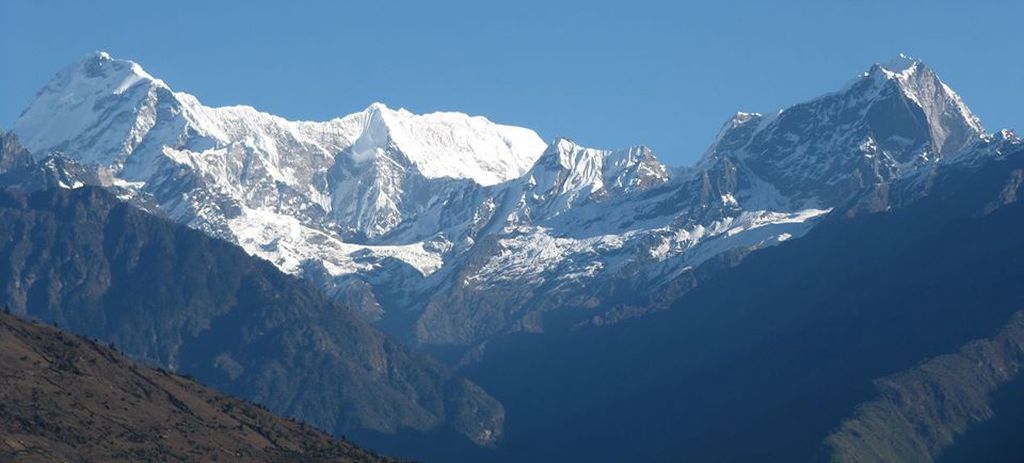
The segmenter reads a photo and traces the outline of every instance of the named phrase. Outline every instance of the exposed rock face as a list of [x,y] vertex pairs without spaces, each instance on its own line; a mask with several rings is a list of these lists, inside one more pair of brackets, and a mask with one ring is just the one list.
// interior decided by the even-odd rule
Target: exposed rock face
[[23,168],[32,164],[33,162],[31,155],[18,141],[16,137],[13,133],[0,130],[0,173],[16,169]]
[[899,59],[884,65],[876,65],[840,91],[785,109],[774,116],[740,113],[724,126],[717,142],[709,150],[700,166],[723,175],[732,170],[737,171],[735,182],[746,188],[754,187],[757,180],[772,187],[785,199],[830,204],[843,201],[867,186],[886,182],[911,169],[946,156],[955,155],[967,146],[979,140],[983,132],[980,122],[949,87],[944,84],[932,70],[917,60]]

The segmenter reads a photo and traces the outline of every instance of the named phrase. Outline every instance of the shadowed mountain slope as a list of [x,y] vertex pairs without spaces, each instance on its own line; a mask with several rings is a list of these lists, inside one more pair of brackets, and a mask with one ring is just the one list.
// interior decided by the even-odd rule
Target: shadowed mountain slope
[[0,194],[0,296],[17,313],[59,324],[74,332],[108,341],[135,358],[187,374],[219,390],[260,403],[281,414],[296,417],[335,434],[421,432],[443,429],[482,446],[499,440],[505,413],[500,405],[473,383],[450,375],[443,367],[423,355],[413,354],[298,278],[283,274],[267,262],[249,256],[238,247],[149,214],[120,201],[102,189],[86,187],[72,190],[49,190],[27,195],[9,190]]
[[[968,462],[985,448],[971,430],[994,416],[996,428],[1007,430],[1010,422],[998,423],[1003,410],[1020,417],[1021,387],[1015,387],[1020,351],[1013,315],[1024,308],[1024,235],[1024,206],[1019,201],[1024,173],[1024,152],[1018,151],[967,166],[953,165],[896,183],[873,203],[878,213],[855,209],[837,211],[803,238],[750,254],[739,266],[721,271],[659,313],[614,325],[577,331],[568,335],[519,335],[492,342],[487,360],[464,371],[511,409],[502,458],[507,462],[544,454],[543,461],[781,461],[840,460],[871,461],[870,435],[840,450],[825,445],[827,438],[874,401],[891,400],[893,388],[928,392],[899,395],[922,404],[901,417],[892,414],[872,431],[892,442],[924,442],[924,453],[901,452],[896,455],[938,457],[947,448]],[[940,370],[965,359],[973,366],[950,375]],[[918,426],[899,426],[908,420]]]

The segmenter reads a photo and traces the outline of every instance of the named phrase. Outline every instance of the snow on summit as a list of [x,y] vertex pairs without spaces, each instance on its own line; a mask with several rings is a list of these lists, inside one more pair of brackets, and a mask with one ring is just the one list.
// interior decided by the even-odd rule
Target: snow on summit
[[97,51],[56,74],[12,128],[36,158],[55,153],[100,170],[123,197],[140,197],[179,222],[234,243],[290,273],[301,274],[369,319],[389,317],[417,343],[472,344],[508,330],[543,330],[541,313],[574,305],[593,307],[617,288],[641,287],[654,292],[726,252],[771,246],[806,233],[830,210],[867,187],[937,163],[980,141],[985,131],[957,94],[919,60],[903,55],[885,64],[876,64],[842,89],[771,114],[739,113],[726,122],[698,165],[672,172],[644,146],[615,150],[593,149],[560,138],[548,146],[533,131],[451,111],[419,115],[376,102],[364,110],[326,121],[292,121],[245,106],[211,107],[149,75],[138,65]]
[[395,229],[444,192],[473,185],[486,186],[519,177],[531,167],[547,145],[530,129],[495,124],[484,118],[452,112],[418,115],[376,103],[360,112],[326,121],[292,121],[245,106],[209,107],[190,94],[175,91],[132,61],[116,59],[98,50],[57,73],[15,123],[13,130],[37,159],[55,153],[109,173],[111,184],[130,189],[129,195],[147,195],[176,220],[233,242],[293,273],[309,262],[316,262],[333,275],[371,268],[381,259],[399,259],[425,275],[438,267],[439,256],[413,241],[399,246],[349,244],[379,238]]
[[469,117],[462,113],[450,112],[439,112],[423,115],[417,115],[403,109],[393,110],[381,103],[374,103],[365,111],[367,119],[364,133],[374,130],[385,132],[398,149],[405,153],[422,174],[429,178],[469,178],[482,185],[493,185],[519,176],[529,169],[547,146],[534,131],[524,128],[495,124],[482,117]]
[[[63,69],[38,93],[35,100],[22,114],[11,130],[18,134],[21,143],[33,153],[40,154],[45,151],[67,149],[72,140],[86,136],[97,139],[95,145],[100,149],[76,150],[83,161],[105,163],[116,161],[112,157],[122,154],[136,132],[134,126],[126,126],[107,134],[113,128],[104,121],[122,109],[121,100],[138,109],[142,109],[142,101],[152,88],[166,88],[162,81],[156,80],[134,62],[113,59],[107,52],[98,51],[86,55],[82,60]],[[152,116],[144,113],[132,118],[135,125],[145,125]],[[128,137],[124,139],[107,137],[120,137],[126,130]]]
[[[298,144],[321,150],[328,158],[351,146],[360,139],[370,139],[374,149],[384,149],[388,143],[396,145],[405,155],[401,161],[411,163],[424,176],[430,178],[466,178],[482,185],[491,185],[517,177],[528,170],[547,146],[533,130],[493,123],[482,117],[450,112],[415,115],[403,109],[393,110],[380,103],[374,103],[361,112],[323,122],[291,121],[245,106],[207,107],[191,94],[171,91],[165,83],[151,76],[138,63],[112,58],[107,52],[97,51],[61,71],[41,91],[15,124],[12,131],[18,134],[24,145],[38,156],[57,149],[88,163],[116,164],[131,155],[136,144],[159,122],[181,117],[181,133],[165,133],[166,140],[153,140],[178,149],[182,136],[201,136],[207,145],[222,146],[238,143],[252,145],[277,157],[283,147]],[[116,115],[120,119],[132,121],[131,126],[109,126],[106,120]],[[86,136],[107,138],[110,131],[109,139],[85,141]]]
[[908,72],[922,62],[901,52],[895,57],[881,66],[890,72],[897,73]]

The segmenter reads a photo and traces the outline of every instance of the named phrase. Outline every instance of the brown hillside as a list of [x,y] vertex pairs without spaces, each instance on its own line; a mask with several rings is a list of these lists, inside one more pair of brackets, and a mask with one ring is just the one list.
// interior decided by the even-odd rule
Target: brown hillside
[[260,407],[224,395],[181,376],[135,364],[113,349],[51,327],[28,322],[10,315],[0,314],[0,461],[49,462],[177,461],[378,462],[392,461],[360,449],[349,443],[334,440],[320,431],[275,415]]

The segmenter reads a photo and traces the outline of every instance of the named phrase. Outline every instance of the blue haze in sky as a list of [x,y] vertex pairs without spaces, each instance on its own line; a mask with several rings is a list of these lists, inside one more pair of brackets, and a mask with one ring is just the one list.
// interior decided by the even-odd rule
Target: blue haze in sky
[[93,50],[104,49],[116,57],[134,60],[176,90],[190,92],[209,105],[245,104],[292,119],[326,119],[361,110],[375,100],[420,113],[451,109],[537,130],[545,139],[565,135],[585,145],[609,149],[647,143],[659,157],[673,165],[692,164],[711,142],[722,123],[736,111],[770,112],[838,88],[874,62],[883,62],[902,51],[926,61],[959,93],[990,130],[1006,127],[1024,128],[1024,42],[1020,35],[1024,1],[817,1],[593,2],[511,1],[350,2],[336,1],[223,2],[179,0],[161,2],[8,0],[0,3],[0,83],[0,127],[9,127],[43,84],[61,68]]

